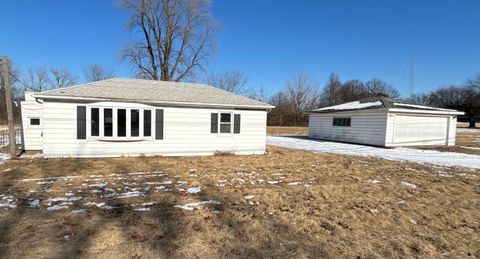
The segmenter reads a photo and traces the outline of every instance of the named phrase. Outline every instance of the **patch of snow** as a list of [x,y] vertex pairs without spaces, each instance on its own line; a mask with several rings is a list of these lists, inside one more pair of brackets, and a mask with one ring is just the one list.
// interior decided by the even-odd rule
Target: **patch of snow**
[[244,199],[250,200],[248,199],[252,199],[256,196],[252,195],[246,195],[245,194]]
[[79,209],[71,211],[72,214],[77,214],[84,213],[87,211],[84,209]]
[[105,205],[105,203],[103,202],[98,203],[96,202],[88,202],[83,204],[86,206],[95,206],[99,208],[104,207]]
[[455,111],[455,110],[440,108],[433,107],[420,105],[411,104],[403,103],[395,103],[394,101],[393,105],[398,106],[408,107],[412,108],[425,109],[431,110],[446,111]]
[[184,205],[174,205],[175,208],[178,208],[191,211],[195,209],[196,207],[208,204],[220,204],[219,202],[212,200],[208,200],[206,201],[197,202],[193,203],[189,203]]
[[71,236],[70,235],[66,235],[63,237],[65,241],[67,241],[71,240]]
[[160,183],[160,184],[164,185],[168,185],[172,184],[172,181],[165,181]]
[[35,199],[28,201],[28,203],[27,203],[29,207],[34,208],[39,206],[40,202],[40,200],[38,199]]
[[417,185],[410,183],[409,183],[405,181],[403,181],[399,182],[403,185],[404,185],[410,188],[415,189],[417,188]]
[[346,155],[369,157],[375,157],[395,161],[408,161],[418,163],[445,166],[463,167],[480,169],[480,155],[475,155],[451,152],[442,152],[431,150],[422,150],[410,148],[396,148],[388,149],[379,147],[342,143],[309,139],[286,137],[267,136],[267,143],[271,145],[289,148],[299,149],[321,153],[330,153]]
[[379,180],[373,179],[368,180],[366,181],[372,184],[377,184],[382,182]]
[[194,194],[197,193],[201,192],[201,188],[199,187],[190,187],[192,188],[187,188],[186,192]]
[[126,198],[142,196],[144,195],[144,193],[139,191],[130,191],[132,192],[119,193],[115,198],[121,199]]
[[70,208],[68,206],[60,205],[52,205],[54,206],[47,207],[47,210],[51,211],[58,210],[66,209]]
[[295,186],[303,184],[302,182],[290,182],[286,184],[290,186]]
[[415,225],[417,224],[417,221],[413,219],[410,219],[409,222]]
[[2,171],[4,172],[8,172],[12,170],[14,168],[8,168],[4,170]]
[[59,180],[69,180],[74,179],[79,177],[77,176],[59,176],[57,177],[38,178],[34,178],[26,179],[17,180],[20,182],[24,182],[39,181]]
[[267,183],[272,184],[277,184],[280,182],[275,180],[273,181],[267,181]]
[[355,102],[350,102],[338,105],[322,108],[314,110],[315,111],[334,110],[351,110],[367,108],[383,105],[381,101],[370,102],[360,103],[360,101],[353,101]]
[[10,159],[10,154],[2,153],[0,153],[0,165],[4,163],[6,163],[4,162]]
[[184,185],[188,183],[189,182],[183,181],[178,181],[175,183],[182,185]]
[[142,212],[149,211],[150,211],[150,208],[135,208],[134,211]]

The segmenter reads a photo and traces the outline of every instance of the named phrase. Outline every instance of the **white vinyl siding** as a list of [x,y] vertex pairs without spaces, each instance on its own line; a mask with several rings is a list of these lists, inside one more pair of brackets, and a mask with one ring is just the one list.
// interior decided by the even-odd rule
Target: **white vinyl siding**
[[[383,146],[385,143],[386,112],[379,111],[381,112],[370,112],[366,113],[362,112],[348,112],[326,113],[314,113],[309,115],[309,138],[347,142]],[[334,126],[333,123],[334,118],[350,118],[350,126]]]
[[[181,156],[188,155],[211,155],[218,151],[233,152],[237,154],[264,154],[266,144],[266,111],[242,110],[223,110],[200,108],[162,107],[131,103],[102,102],[88,104],[47,101],[44,104],[43,122],[44,136],[43,150],[45,157],[93,157],[130,155],[135,156],[142,154],[149,155]],[[108,141],[92,138],[81,140],[76,139],[76,105],[85,105],[89,107],[110,107],[122,109],[147,109],[151,110],[164,109],[164,138],[159,140],[152,139],[143,139],[127,141]],[[210,117],[212,112],[228,112],[234,114],[241,114],[242,122],[242,133],[225,136],[221,134],[210,134]],[[151,133],[155,133],[155,117],[152,111],[152,124]],[[140,132],[143,132],[143,123],[140,119]],[[87,123],[87,131],[90,136],[90,123]],[[89,112],[87,112],[87,121],[89,122]],[[139,115],[143,118],[143,111]]]
[[[26,92],[25,95],[26,100],[21,102],[22,112],[22,127],[23,149],[26,150],[42,150],[43,146],[42,133],[43,129],[42,110],[42,104],[36,101],[30,97],[30,93]],[[40,119],[40,125],[31,125],[30,120],[33,119]]]

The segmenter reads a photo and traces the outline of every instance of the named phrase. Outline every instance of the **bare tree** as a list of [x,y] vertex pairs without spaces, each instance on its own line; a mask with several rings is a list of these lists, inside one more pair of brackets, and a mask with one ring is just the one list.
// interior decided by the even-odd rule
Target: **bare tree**
[[235,70],[237,71],[227,71],[222,74],[212,74],[207,77],[207,83],[212,86],[230,92],[238,94],[246,94],[245,84],[247,83],[247,78],[241,71]]
[[40,92],[51,88],[51,80],[46,67],[42,66],[35,68],[30,68],[27,73],[27,75],[23,78],[22,83],[26,88],[32,91]]
[[263,102],[268,102],[269,100],[269,96],[266,88],[265,88],[263,84],[257,89],[252,89],[248,91],[247,97]]
[[141,34],[141,38],[126,45],[122,53],[122,58],[133,66],[136,71],[138,77],[156,80],[173,81],[181,81],[195,76],[195,71],[202,68],[202,64],[211,54],[216,25],[210,10],[210,0],[123,0],[123,7],[132,12],[128,28]]
[[75,85],[77,82],[77,77],[70,72],[67,68],[62,66],[63,67],[54,68],[50,68],[51,77],[50,79],[50,83],[52,88],[60,88],[68,86]]
[[83,69],[85,80],[88,82],[97,82],[95,81],[105,80],[114,77],[114,73],[113,70],[106,68],[102,65],[98,64],[91,64]]
[[391,85],[390,85],[386,82],[380,79],[375,78],[370,80],[365,83],[365,87],[367,92],[368,97],[376,97],[380,96],[387,97],[392,99],[396,99],[400,98],[400,94],[397,89],[396,89]]
[[292,114],[294,115],[293,120],[294,125],[301,125],[305,118],[305,111],[315,108],[318,104],[319,100],[318,87],[316,83],[312,82],[306,74],[298,74],[291,79],[287,81],[285,91],[285,96],[288,101],[290,105]]
[[475,87],[479,89],[480,89],[480,73],[477,74],[473,77],[467,80],[467,85],[470,86]]
[[339,104],[341,101],[340,96],[340,92],[342,85],[342,83],[338,75],[334,73],[330,73],[328,81],[322,92],[321,97],[323,107],[324,106],[329,106]]

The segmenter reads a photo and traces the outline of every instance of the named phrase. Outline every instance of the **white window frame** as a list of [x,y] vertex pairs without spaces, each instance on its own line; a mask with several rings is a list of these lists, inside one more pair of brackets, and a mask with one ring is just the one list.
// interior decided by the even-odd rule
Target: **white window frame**
[[[234,121],[233,116],[234,118],[234,113],[229,111],[224,111],[226,112],[218,112],[218,120],[217,125],[218,131],[218,135],[227,136],[231,136],[235,135],[233,133]],[[221,130],[221,124],[227,124],[229,124],[224,122],[222,123],[221,120],[221,114],[230,114],[230,132],[228,133],[222,133]]]
[[[42,121],[40,117],[28,117],[28,123],[29,127],[41,127],[42,123]],[[38,119],[39,121],[39,123],[40,124],[36,125],[31,124],[31,119]]]
[[[104,106],[93,105],[88,107],[87,112],[87,139],[91,140],[122,141],[129,141],[150,140],[154,140],[154,135],[153,133],[155,129],[154,112],[154,108],[132,107],[126,107]],[[126,109],[126,137],[118,137],[118,109]],[[99,136],[91,136],[91,112],[92,108],[99,108]],[[113,132],[112,136],[104,136],[104,109],[112,109],[112,128]],[[139,110],[139,137],[131,137],[131,110]],[[144,123],[143,118],[144,110],[148,110],[152,113],[151,120],[151,136],[144,136]]]

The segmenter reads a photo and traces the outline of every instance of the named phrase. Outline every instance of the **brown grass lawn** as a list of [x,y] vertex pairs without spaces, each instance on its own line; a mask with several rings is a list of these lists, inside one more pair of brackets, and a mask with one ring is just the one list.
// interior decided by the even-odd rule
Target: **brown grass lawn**
[[299,127],[281,126],[268,126],[267,129],[267,134],[270,135],[307,135],[308,133],[308,127]]
[[[445,168],[364,158],[312,153],[269,146],[267,156],[224,156],[177,158],[150,157],[146,158],[19,160],[6,162],[0,166],[0,203],[14,205],[18,208],[0,208],[0,258],[66,258],[77,257],[100,258],[252,258],[340,258],[408,257],[451,258],[480,257],[480,170]],[[202,201],[211,202],[187,210],[173,206]],[[194,191],[193,187],[201,187],[201,192],[188,194],[185,190]],[[119,198],[140,193],[139,197]],[[72,176],[76,178],[51,178],[59,176]],[[50,211],[46,208],[61,208]]]

